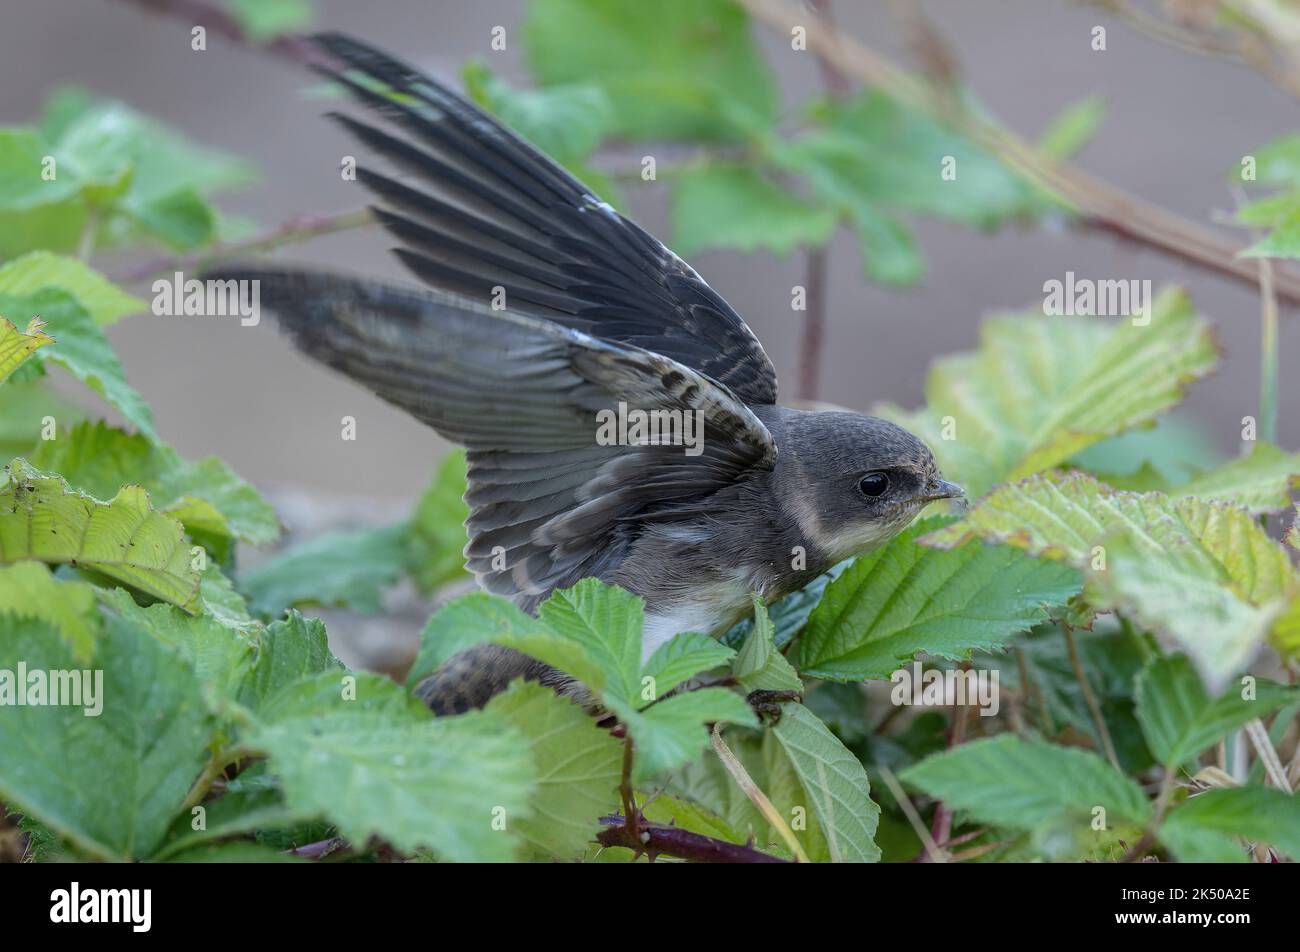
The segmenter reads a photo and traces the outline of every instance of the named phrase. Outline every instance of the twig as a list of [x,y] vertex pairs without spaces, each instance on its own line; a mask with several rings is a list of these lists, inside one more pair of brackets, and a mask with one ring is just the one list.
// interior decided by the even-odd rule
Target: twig
[[1222,59],[1255,69],[1288,94],[1300,98],[1300,82],[1276,63],[1269,43],[1256,36],[1244,33],[1232,39],[1163,19],[1120,0],[1084,0],[1084,2],[1105,10],[1135,29],[1158,41],[1182,50]]
[[[932,833],[934,840],[939,843],[946,843],[951,837],[952,811],[940,800],[936,805],[935,815],[933,820]],[[948,749],[951,750],[961,745],[965,738],[967,719],[967,713],[965,705],[956,702],[954,697],[953,712],[953,722],[949,738]],[[969,663],[963,661],[962,670],[970,669]]]
[[[952,117],[944,114],[942,102],[930,87],[808,10],[799,10],[783,0],[738,0],[748,11],[786,36],[795,25],[807,27],[808,49],[850,76],[869,86],[882,89],[902,103],[946,121],[1044,189],[1055,193],[1081,212],[1090,226],[1109,231],[1255,287],[1258,269],[1251,261],[1234,257],[1244,247],[1197,224],[1126,193],[1066,163],[1049,159],[1020,137],[968,110]],[[1276,275],[1278,298],[1300,304],[1300,275],[1279,269]]]
[[282,35],[265,43],[256,43],[244,32],[238,21],[224,9],[206,0],[124,0],[128,3],[151,13],[162,15],[187,22],[194,26],[202,26],[208,31],[237,44],[267,52],[287,61],[301,66],[324,63],[328,59],[303,37],[291,34]]
[[[806,310],[799,347],[797,396],[800,400],[813,401],[817,399],[822,355],[824,347],[828,287],[828,248],[824,245],[807,248],[805,259],[805,277],[804,281]],[[849,82],[832,61],[819,57],[817,61],[824,87],[833,95],[842,96],[852,91]],[[809,0],[809,5],[827,22],[831,22],[830,0]]]
[[759,851],[749,846],[712,838],[673,827],[643,823],[635,833],[622,816],[610,815],[601,818],[600,823],[607,827],[597,834],[597,842],[606,847],[622,847],[653,856],[659,855],[670,856],[695,862],[714,863],[789,863],[782,858]]
[[373,217],[368,209],[360,209],[333,215],[304,215],[291,220],[264,234],[242,241],[214,247],[191,255],[159,257],[113,276],[115,283],[132,284],[177,271],[196,271],[207,265],[306,241],[316,237],[364,226],[373,222]]
[[1255,718],[1245,724],[1245,731],[1255,749],[1265,771],[1274,785],[1289,795],[1293,791],[1279,756],[1270,739],[1267,730],[1259,718]]
[[882,763],[876,763],[875,769],[893,796],[922,843],[925,853],[931,862],[942,863],[947,861],[947,855],[937,843],[900,783],[890,769]]
[[808,247],[805,256],[805,285],[806,311],[799,343],[797,397],[803,401],[815,401],[817,397],[822,352],[824,348],[828,261],[827,247]]
[[771,801],[752,779],[744,767],[721,738],[720,726],[715,724],[711,737],[712,746],[729,773],[745,793],[785,842],[798,861],[806,863],[810,861],[803,848]]
[[1090,685],[1086,672],[1082,664],[1072,626],[1062,623],[1070,662],[1081,688],[1085,702],[1094,721],[1102,746],[1107,758],[1114,767],[1122,772],[1113,743],[1099,705]]
[[349,847],[348,841],[340,837],[331,838],[282,851],[283,855],[287,855],[309,859],[322,859],[331,854]]

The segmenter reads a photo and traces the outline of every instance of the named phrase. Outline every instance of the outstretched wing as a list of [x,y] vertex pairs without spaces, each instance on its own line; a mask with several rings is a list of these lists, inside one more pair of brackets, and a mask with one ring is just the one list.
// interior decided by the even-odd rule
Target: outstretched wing
[[408,66],[351,38],[334,33],[318,35],[316,42],[345,69],[322,71],[391,123],[390,132],[339,114],[330,114],[361,141],[411,177],[404,183],[362,166],[357,176],[387,204],[375,210],[380,222],[403,243],[394,252],[425,284],[486,302],[499,287],[510,310],[544,318],[601,339],[638,346],[670,358],[721,383],[749,405],[775,404],[777,388],[774,368],[757,339],[737,313],[684,262],[652,236],[614,210],[563,169],[459,95]]
[[[510,596],[528,610],[553,588],[566,587],[587,576],[600,576],[621,561],[644,521],[680,519],[708,494],[774,464],[776,448],[770,434],[743,401],[701,373],[674,360],[632,345],[601,340],[582,332],[443,292],[405,289],[311,272],[227,268],[207,274],[211,279],[259,280],[260,299],[308,355],[346,374],[468,449],[469,477],[468,564],[488,590]],[[618,415],[620,402],[628,409],[696,413],[702,453],[690,456],[682,445],[607,445],[600,439],[602,410]]]

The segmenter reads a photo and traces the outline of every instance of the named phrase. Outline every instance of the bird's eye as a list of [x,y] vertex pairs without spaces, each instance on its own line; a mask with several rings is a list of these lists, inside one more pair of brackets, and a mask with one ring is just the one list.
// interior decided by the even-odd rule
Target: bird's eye
[[863,476],[859,484],[860,492],[869,497],[877,497],[883,494],[888,487],[889,483],[888,477],[884,473],[878,472],[872,472]]

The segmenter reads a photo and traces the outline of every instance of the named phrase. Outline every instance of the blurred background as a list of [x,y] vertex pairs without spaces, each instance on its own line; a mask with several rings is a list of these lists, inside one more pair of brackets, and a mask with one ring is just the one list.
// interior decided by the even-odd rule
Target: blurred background
[[[1067,106],[1095,93],[1109,106],[1104,121],[1075,162],[1106,181],[1202,224],[1233,210],[1227,175],[1245,154],[1297,124],[1297,103],[1248,68],[1165,46],[1088,4],[1063,0],[929,0],[923,8],[951,42],[965,83],[1002,122],[1032,140]],[[6,0],[0,34],[0,123],[33,122],[56,87],[75,83],[165,121],[194,142],[246,157],[260,173],[256,185],[220,196],[221,208],[267,229],[299,216],[343,211],[365,203],[359,184],[340,181],[338,159],[355,148],[319,114],[332,107],[314,77],[293,65],[211,35],[206,52],[193,52],[184,19],[156,16],[122,0]],[[927,366],[935,356],[974,347],[982,314],[1041,303],[1043,282],[1073,271],[1081,277],[1143,278],[1186,285],[1197,307],[1213,319],[1227,356],[1218,375],[1194,386],[1184,408],[1223,454],[1236,452],[1242,417],[1258,410],[1259,297],[1251,288],[1191,268],[1113,236],[1061,226],[1008,227],[989,235],[949,222],[922,219],[914,224],[928,272],[916,287],[894,290],[866,280],[855,238],[842,228],[829,245],[825,349],[818,398],[860,410],[884,400],[909,408],[920,405]],[[408,509],[446,447],[433,432],[294,352],[269,320],[252,329],[227,320],[160,318],[143,314],[108,329],[132,383],[155,409],[160,433],[189,459],[216,453],[261,488],[323,501],[360,496],[375,500],[375,517]],[[514,86],[530,86],[521,37],[527,5],[521,0],[315,0],[313,26],[350,32],[400,55],[458,87],[463,64],[477,58]],[[793,397],[801,316],[790,309],[791,286],[805,282],[804,254],[714,252],[691,255],[691,262],[755,329],[778,369],[786,398]],[[380,230],[369,226],[279,250],[279,258],[406,281]],[[846,31],[900,62],[913,66],[894,3],[861,0],[832,4],[833,16]],[[814,56],[791,53],[789,39],[755,23],[752,31],[779,81],[786,108],[794,108],[822,88]],[[661,183],[621,182],[621,207],[656,235],[671,241],[667,188]],[[1300,399],[1300,377],[1283,371],[1279,444],[1292,449],[1300,442],[1300,420],[1284,411]],[[1280,341],[1284,369],[1298,351],[1300,333],[1284,310]],[[1109,30],[1105,52],[1091,50],[1091,29],[1101,23]],[[340,440],[340,417],[358,420],[357,441]],[[492,30],[505,27],[506,49],[492,49]],[[640,148],[620,153],[634,172]],[[285,522],[311,518],[290,506]],[[113,276],[112,255],[97,264]],[[132,289],[148,298],[147,282]]]

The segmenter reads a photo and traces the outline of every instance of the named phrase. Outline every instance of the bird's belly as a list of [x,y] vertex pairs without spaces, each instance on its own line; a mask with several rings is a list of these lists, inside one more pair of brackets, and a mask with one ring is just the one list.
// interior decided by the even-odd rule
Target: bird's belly
[[660,610],[647,610],[642,641],[642,663],[644,664],[659,647],[679,633],[696,632],[711,635],[720,635],[747,614],[751,607],[752,582],[738,579],[704,586],[692,594],[692,599],[676,601]]

